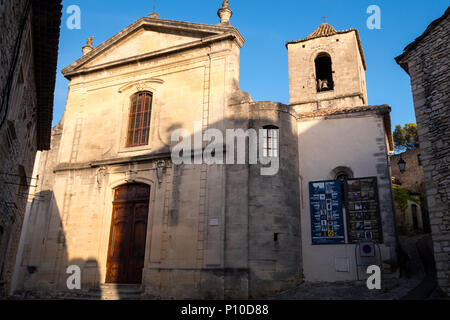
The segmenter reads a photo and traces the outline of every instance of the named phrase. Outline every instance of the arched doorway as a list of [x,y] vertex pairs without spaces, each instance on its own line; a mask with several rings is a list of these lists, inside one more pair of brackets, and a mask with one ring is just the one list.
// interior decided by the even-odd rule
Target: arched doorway
[[114,194],[113,208],[108,253],[106,279],[105,283],[132,284],[138,284],[142,282],[142,273],[144,265],[147,224],[149,212],[149,206],[150,186],[143,184],[128,184],[116,188]]

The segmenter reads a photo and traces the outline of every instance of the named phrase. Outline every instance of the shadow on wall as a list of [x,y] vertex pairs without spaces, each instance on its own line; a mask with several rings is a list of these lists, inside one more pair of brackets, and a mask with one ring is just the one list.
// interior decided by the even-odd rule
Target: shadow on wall
[[[246,143],[244,163],[232,165],[197,165],[180,164],[173,167],[167,214],[167,224],[155,228],[169,228],[168,251],[161,259],[161,269],[149,269],[147,260],[143,272],[145,292],[159,297],[227,299],[257,297],[294,287],[301,282],[301,255],[297,136],[295,118],[290,114],[289,107],[278,103],[242,101],[248,97],[237,97],[232,104],[225,109],[225,118],[209,123],[208,128],[217,128],[223,133],[225,129],[254,129],[257,135],[262,128],[280,128],[279,136],[274,136],[269,130],[265,142],[266,159],[271,154],[279,156],[279,170],[273,175],[262,175],[260,170],[271,166],[261,164],[259,154],[257,164],[249,165],[249,154],[248,137],[243,139]],[[86,259],[72,259],[73,247],[79,252],[84,247],[88,248],[83,232],[72,234],[77,222],[67,216],[75,210],[71,205],[87,200],[72,189],[70,203],[63,200],[61,186],[55,186],[53,168],[47,168],[42,178],[42,191],[35,197],[27,229],[27,238],[20,270],[23,286],[16,291],[32,295],[65,295],[101,293],[100,288],[109,288],[109,284],[104,286],[105,279],[100,279],[98,256]],[[65,272],[69,265],[79,265],[82,275],[81,290],[69,291],[65,284],[70,275]],[[147,243],[162,243],[161,233],[149,229]],[[155,151],[150,154],[165,157],[175,143]],[[192,177],[204,183],[198,190],[192,190]],[[149,219],[161,219],[165,212],[149,212]],[[193,250],[187,261],[180,262],[179,256],[187,256],[185,250]],[[234,151],[236,163],[238,140],[228,152]],[[200,202],[206,189],[211,200]],[[136,161],[156,161],[160,159],[141,160],[149,154],[136,157]],[[129,167],[127,163],[123,165],[109,165],[119,170]],[[180,129],[180,125],[174,122],[169,131]],[[200,179],[200,171],[207,172],[208,179]],[[68,239],[63,227],[68,225],[71,231]],[[109,234],[111,220],[103,230]],[[58,194],[59,209],[55,199],[55,195],[51,190]],[[164,134],[170,142],[171,131]],[[187,138],[194,142],[194,137],[190,133]],[[280,142],[278,148],[274,148],[276,139]],[[111,191],[102,187],[102,193]],[[57,147],[49,152],[58,153]],[[57,175],[70,175],[67,171]],[[147,257],[151,257],[153,252],[148,252]],[[212,138],[211,144],[218,144]]]
[[97,259],[70,258],[70,250],[72,243],[66,237],[63,225],[65,218],[58,207],[53,192],[49,190],[44,190],[36,194],[31,204],[27,223],[23,231],[26,235],[19,268],[16,270],[17,284],[14,290],[14,295],[27,299],[41,298],[68,299],[89,295],[93,298],[101,298],[101,291],[99,286],[100,278]]
[[[194,133],[186,136],[195,154],[210,155],[217,160],[220,152],[226,164],[196,165],[187,164],[173,165],[172,199],[167,222],[171,233],[168,240],[169,258],[160,265],[170,265],[174,267],[158,270],[161,278],[170,279],[170,283],[161,283],[153,294],[164,298],[237,299],[258,297],[295,287],[301,282],[302,267],[301,254],[298,170],[298,146],[296,122],[287,105],[271,102],[252,102],[247,94],[233,96],[224,111],[224,118],[208,123],[206,136],[201,128],[184,128]],[[237,129],[241,129],[246,133],[252,128],[256,134],[256,163],[249,165],[252,154],[248,136],[243,139],[245,147],[244,163],[236,164],[240,157],[237,150],[242,140],[234,138],[234,147],[227,143],[228,133],[224,129],[232,129],[231,134],[238,134]],[[183,256],[181,241],[186,228],[191,228],[190,244],[193,254],[188,264],[202,273],[197,281],[190,271],[184,270],[175,265],[177,255]],[[194,196],[188,191],[189,185],[186,172],[196,166],[202,169],[207,179]],[[208,201],[205,205],[201,201],[195,218],[199,221],[195,227],[189,226],[192,213],[185,208],[195,201],[196,196],[200,199],[208,197]],[[267,159],[272,155],[278,158],[276,164],[261,164],[261,154]],[[171,141],[172,130],[180,127],[175,124],[165,134],[167,141]],[[187,155],[176,149],[193,164],[194,158],[192,154]],[[227,164],[227,157],[234,152],[233,164]],[[199,147],[194,145],[197,136],[204,140]],[[272,174],[263,175],[264,169],[273,168]],[[279,128],[279,135],[271,135],[275,128]],[[258,135],[263,128],[266,133],[265,138]],[[171,142],[170,149],[176,148],[176,142]],[[223,141],[216,140],[215,132]],[[185,280],[194,278],[193,284]],[[201,193],[207,189],[207,196]],[[162,241],[153,238],[151,242]],[[259,154],[259,148],[265,149]],[[155,212],[155,216],[164,214]],[[223,220],[225,226],[220,227]]]
[[[225,165],[173,165],[170,182],[158,186],[161,193],[167,193],[167,208],[159,205],[161,212],[149,212],[150,225],[164,230],[147,230],[147,251],[152,243],[165,244],[165,249],[157,253],[147,252],[146,257],[157,257],[158,267],[150,268],[150,261],[145,261],[143,275],[145,292],[161,298],[243,299],[260,297],[296,287],[302,280],[303,265],[301,248],[299,170],[299,149],[297,121],[290,106],[272,102],[253,102],[248,95],[238,94],[231,98],[222,118],[208,123],[208,128],[216,128],[223,134],[225,129],[259,130],[267,127],[262,146],[267,154],[276,152],[279,162],[279,169],[275,175],[262,175],[261,169],[269,166],[261,163],[249,164],[249,149],[247,137],[243,164]],[[55,186],[53,168],[46,168],[41,187],[42,191],[35,197],[27,229],[27,240],[20,269],[23,286],[22,292],[72,296],[76,294],[100,294],[105,280],[100,278],[98,255],[91,258],[72,258],[72,249],[88,251],[87,237],[83,237],[83,232],[72,234],[76,227],[83,228],[74,218],[68,219],[68,213],[77,210],[69,205],[89,200],[96,204],[101,194],[112,191],[98,183],[98,196],[85,189],[85,197],[73,189],[67,202],[64,196],[59,197],[62,208],[58,208],[52,189],[59,194],[68,192],[56,189],[68,186]],[[307,169],[315,177],[320,178],[349,158],[351,153],[339,152],[341,160],[335,166],[336,156],[327,158],[321,155],[327,146],[332,153],[334,146],[321,136],[320,129],[316,123],[307,128],[315,146],[307,146],[307,152],[319,155]],[[151,153],[129,158],[125,164],[108,164],[105,172],[112,168],[117,172],[127,172],[130,163],[156,162],[160,159],[166,159],[175,142]],[[78,265],[81,271],[81,290],[68,291],[66,268],[71,265]],[[353,162],[365,168],[366,157],[373,157],[372,151],[368,150]],[[233,147],[225,150],[224,159],[233,150],[236,158],[237,140]],[[67,239],[63,225],[71,227],[71,236]],[[386,217],[386,226],[389,230],[394,224],[390,217]],[[137,173],[143,175],[149,168],[137,167]],[[84,178],[94,182],[95,175],[87,173]],[[388,171],[385,178],[386,190],[390,190]],[[69,178],[74,171],[57,172]],[[276,127],[280,130],[276,137],[269,131]],[[180,124],[174,123],[168,130],[180,129]],[[101,232],[110,232],[110,220]],[[165,132],[164,136],[171,142],[171,132]],[[193,145],[194,137],[190,134],[186,137]],[[201,187],[193,189],[193,178]],[[274,149],[274,141],[279,140],[279,148]],[[361,144],[367,142],[364,137],[358,140]],[[59,153],[57,146],[49,152]],[[385,162],[385,156],[381,153],[380,159]],[[100,238],[93,234],[92,241]],[[211,138],[212,145],[219,143]],[[90,188],[81,184],[78,188]],[[89,244],[98,248],[98,243]]]

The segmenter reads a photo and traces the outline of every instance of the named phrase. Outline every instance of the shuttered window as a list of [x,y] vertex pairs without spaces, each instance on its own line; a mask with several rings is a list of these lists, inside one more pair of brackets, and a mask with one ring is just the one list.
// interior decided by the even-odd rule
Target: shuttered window
[[129,120],[127,140],[127,146],[130,147],[138,146],[147,145],[149,141],[149,135],[151,115],[152,103],[152,94],[149,92],[139,92],[134,95],[131,99],[131,103]]

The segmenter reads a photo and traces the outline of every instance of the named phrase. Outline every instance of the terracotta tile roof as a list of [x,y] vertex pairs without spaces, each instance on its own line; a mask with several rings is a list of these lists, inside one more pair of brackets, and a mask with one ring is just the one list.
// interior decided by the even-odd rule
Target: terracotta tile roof
[[294,44],[303,42],[318,38],[325,37],[352,32],[354,31],[356,34],[358,45],[362,60],[363,66],[366,71],[367,67],[363,50],[358,30],[356,28],[352,28],[342,31],[338,31],[333,27],[327,23],[322,23],[316,30],[307,37],[299,40],[292,40],[285,43],[287,48],[289,44]]
[[329,36],[337,34],[337,31],[332,26],[327,23],[324,22],[312,33],[307,37],[306,36],[305,40],[315,39],[316,38]]

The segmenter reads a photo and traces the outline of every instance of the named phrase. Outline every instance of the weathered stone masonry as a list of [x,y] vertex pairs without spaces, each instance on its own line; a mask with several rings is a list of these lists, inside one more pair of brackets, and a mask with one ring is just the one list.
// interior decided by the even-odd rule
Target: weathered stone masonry
[[55,78],[61,11],[60,1],[47,1],[17,0],[17,1],[0,1],[0,167],[0,296],[8,294],[16,256],[27,199],[28,185],[33,184],[31,178],[36,150],[49,149],[53,104],[53,94]]
[[424,33],[412,43],[406,47],[403,54],[395,59],[410,76],[420,143],[422,151],[424,174],[434,249],[438,281],[440,286],[446,293],[450,295],[450,205],[449,201],[450,193],[450,127],[449,84],[450,80],[449,57],[450,7],[443,16],[431,23]]
[[[323,23],[307,42],[297,41],[288,45],[293,95],[304,99],[289,105],[273,102],[254,102],[249,95],[239,90],[239,56],[245,39],[228,21],[231,12],[225,0],[219,14],[221,21],[217,26],[159,19],[156,13],[142,18],[94,49],[88,42],[81,58],[62,71],[70,81],[67,103],[63,118],[53,133],[52,150],[43,154],[38,164],[40,180],[27,219],[21,264],[16,267],[17,283],[16,292],[68,293],[66,267],[75,263],[82,269],[82,287],[80,293],[87,294],[113,282],[124,284],[126,280],[108,279],[110,246],[120,242],[110,241],[115,189],[134,183],[146,184],[150,189],[144,265],[135,289],[146,294],[163,298],[245,299],[258,297],[294,287],[302,281],[349,281],[359,279],[354,244],[311,246],[307,185],[309,181],[337,179],[332,171],[345,165],[356,177],[378,177],[384,237],[377,263],[382,266],[384,275],[395,276],[396,246],[387,155],[392,146],[388,106],[367,106],[364,74],[365,64],[356,29],[340,32]],[[272,176],[261,175],[262,164],[173,164],[169,155],[174,146],[171,136],[176,129],[184,128],[189,136],[207,129],[216,129],[225,136],[226,129],[256,130],[277,128],[279,172]],[[144,90],[153,96],[147,144],[132,146],[126,143],[132,98]],[[297,69],[314,71],[315,58],[325,52],[334,62],[334,91],[318,92],[314,73],[303,74],[301,78],[294,77]],[[301,118],[308,112],[325,116],[308,120]],[[349,266],[345,271],[335,264],[344,259]]]

